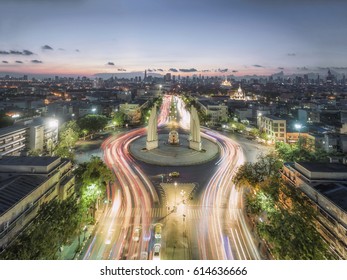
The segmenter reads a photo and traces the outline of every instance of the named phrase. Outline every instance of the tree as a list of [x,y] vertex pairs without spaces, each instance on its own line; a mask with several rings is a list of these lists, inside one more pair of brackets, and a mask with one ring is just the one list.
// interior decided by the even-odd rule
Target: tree
[[253,128],[250,130],[250,134],[254,137],[259,137],[260,136],[260,132],[259,129],[255,128]]
[[260,183],[264,182],[270,178],[278,178],[279,174],[279,170],[282,166],[283,163],[279,160],[276,154],[270,152],[270,154],[258,156],[257,162],[253,163],[246,162],[246,163],[240,166],[238,170],[233,179],[233,182],[237,185],[247,184],[247,186],[251,186],[258,189]]
[[265,133],[267,132],[260,132],[259,137],[260,138],[264,140],[264,141],[268,141],[269,140],[269,136]]
[[59,144],[60,144],[65,147],[67,147],[71,149],[75,147],[76,142],[78,141],[80,132],[80,128],[78,126],[76,121],[74,120],[73,120],[66,123],[61,127],[59,135]]
[[56,259],[58,250],[62,246],[68,244],[70,238],[74,236],[79,229],[80,223],[80,210],[79,205],[74,197],[71,197],[63,201],[55,200],[45,203],[41,206],[37,216],[25,231],[15,239],[13,243],[8,247],[0,257],[0,259],[17,259],[21,260],[25,259],[29,260]]
[[321,162],[327,160],[328,153],[321,149],[313,150],[307,142],[305,138],[301,137],[299,142],[291,145],[283,142],[276,142],[275,147],[278,154],[281,159],[286,162],[302,161]]
[[83,131],[85,130],[92,134],[94,134],[99,131],[104,129],[108,123],[108,118],[102,115],[86,115],[78,120],[77,123],[81,130]]
[[13,125],[14,121],[14,119],[8,116],[2,112],[0,112],[0,128],[7,127]]
[[[234,177],[233,181],[239,187],[249,187],[252,189],[246,194],[247,208],[248,212],[255,222],[259,235],[268,242],[271,253],[277,259],[320,259],[333,258],[327,246],[317,231],[315,224],[315,218],[317,214],[310,204],[308,200],[300,191],[285,184],[279,176],[279,171],[282,166],[282,162],[276,153],[273,153],[265,156],[261,155],[256,163],[246,163],[240,167]],[[281,144],[277,147],[284,153],[288,147]]]
[[125,117],[127,116],[121,112],[116,112],[112,118],[112,122],[115,127],[118,126],[123,126],[125,122]]
[[95,210],[95,205],[99,199],[104,197],[106,193],[106,187],[110,182],[114,180],[114,175],[112,172],[99,157],[93,156],[90,161],[84,164],[80,165],[79,169],[76,174],[78,182],[81,187],[77,190],[80,194],[82,207],[86,213],[91,209]]
[[66,146],[61,145],[57,145],[56,149],[54,151],[54,155],[57,156],[64,158],[67,158],[73,161],[74,161],[75,157],[75,155],[72,149],[71,149]]
[[241,132],[245,130],[246,128],[247,127],[243,124],[236,121],[233,121],[233,120],[229,122],[229,127],[230,127],[234,130]]

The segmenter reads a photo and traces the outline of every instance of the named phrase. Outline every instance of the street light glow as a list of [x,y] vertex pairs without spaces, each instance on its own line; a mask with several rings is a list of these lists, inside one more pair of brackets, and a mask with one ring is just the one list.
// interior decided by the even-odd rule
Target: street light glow
[[296,123],[295,126],[296,129],[299,130],[303,127],[302,126],[300,123]]
[[58,120],[54,119],[52,119],[48,121],[48,126],[51,128],[57,128],[58,126]]

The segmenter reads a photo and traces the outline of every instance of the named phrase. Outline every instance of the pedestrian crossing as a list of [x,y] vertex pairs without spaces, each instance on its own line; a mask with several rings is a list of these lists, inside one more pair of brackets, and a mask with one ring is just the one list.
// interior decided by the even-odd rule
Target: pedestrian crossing
[[[149,212],[141,208],[134,208],[129,211],[128,212],[124,209],[118,213],[116,217],[119,218],[132,217],[136,217],[144,215],[149,216],[153,218],[164,218],[171,215],[185,215],[185,218],[188,219],[198,220],[204,218],[210,218],[220,214],[218,210],[211,207],[205,208],[196,206],[192,207],[188,207],[183,211],[176,212],[172,212],[172,209],[162,208],[151,208]],[[235,214],[242,211],[241,209],[233,209],[233,213]]]

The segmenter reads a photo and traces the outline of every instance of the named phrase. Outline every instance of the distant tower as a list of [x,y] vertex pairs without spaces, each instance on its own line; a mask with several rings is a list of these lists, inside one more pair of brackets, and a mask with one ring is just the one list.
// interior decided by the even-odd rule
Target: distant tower
[[146,146],[147,150],[151,150],[157,148],[158,148],[158,142],[157,123],[157,113],[156,106],[154,106],[151,111],[151,112],[148,124],[147,133],[147,137]]
[[192,106],[191,109],[190,124],[190,128],[189,147],[192,149],[199,151],[201,151],[202,147],[200,131],[200,123],[196,108]]
[[144,78],[144,82],[148,81],[147,80],[147,70],[145,70]]

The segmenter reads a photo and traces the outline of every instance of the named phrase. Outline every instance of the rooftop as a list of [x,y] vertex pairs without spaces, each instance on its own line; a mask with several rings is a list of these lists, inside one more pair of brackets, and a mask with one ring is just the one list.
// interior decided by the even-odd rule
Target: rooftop
[[19,125],[13,125],[15,126],[11,126],[3,128],[0,129],[0,136],[3,135],[4,135],[15,132],[19,130],[27,128],[25,127],[27,126]]
[[272,120],[284,120],[286,119],[282,118],[272,115],[265,115],[264,117],[268,118]]
[[318,192],[322,194],[330,200],[335,204],[345,211],[347,211],[347,184],[337,183],[330,183],[328,184],[320,184],[314,187]]
[[0,193],[0,216],[4,213],[14,205],[16,204],[29,194],[39,186],[46,180],[45,176],[36,175],[32,175],[28,176],[23,175],[23,176],[14,177],[1,182]]
[[347,166],[343,164],[335,163],[324,163],[304,162],[298,162],[295,164],[299,164],[300,165],[307,170],[311,172],[321,172],[334,173],[338,172],[343,173],[347,173]]
[[47,166],[51,164],[56,161],[60,157],[47,157],[49,156],[44,157],[40,157],[22,156],[3,156],[0,160],[0,167],[3,166],[24,166],[22,165],[29,166]]

